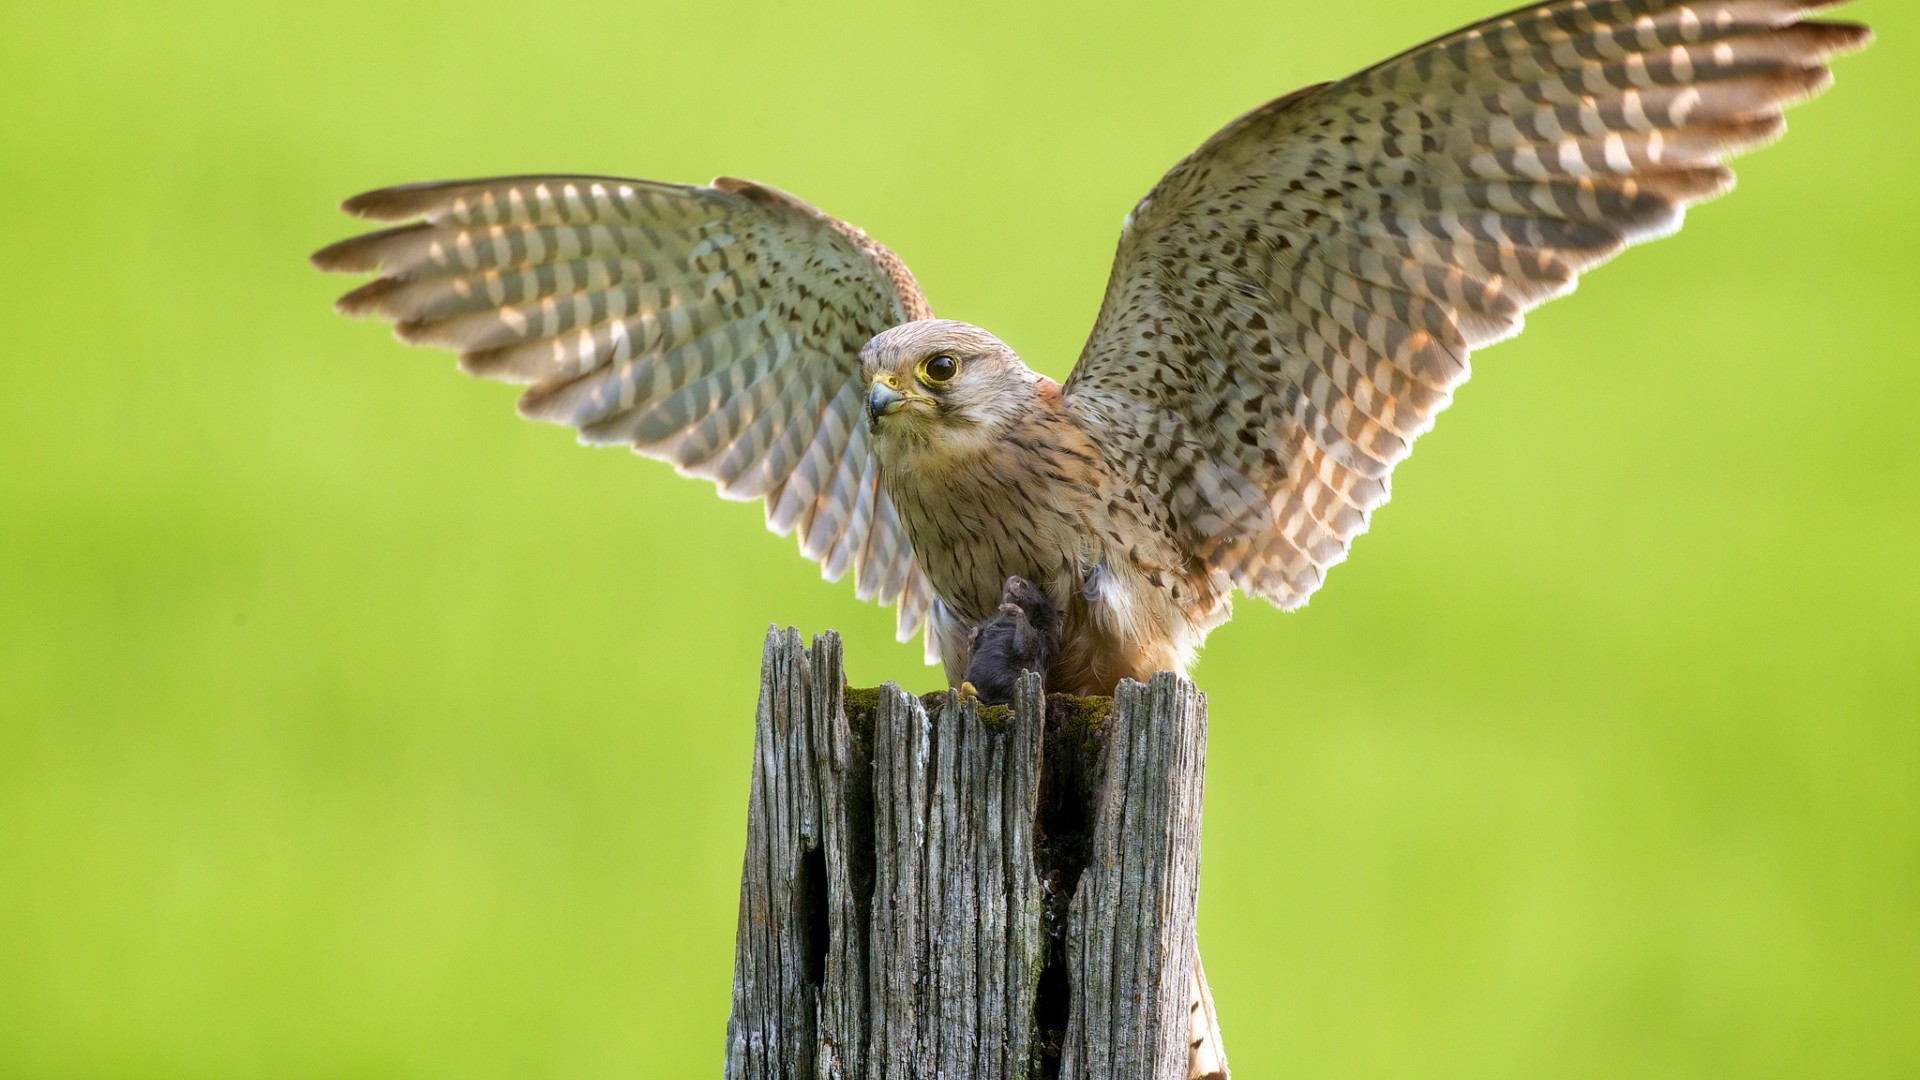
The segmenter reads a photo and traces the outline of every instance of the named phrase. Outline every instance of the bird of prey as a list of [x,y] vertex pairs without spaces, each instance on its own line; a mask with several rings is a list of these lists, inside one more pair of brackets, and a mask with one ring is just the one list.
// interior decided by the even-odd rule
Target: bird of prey
[[768,185],[724,177],[705,187],[582,175],[522,176],[390,187],[346,200],[347,212],[399,225],[328,246],[313,257],[323,269],[379,275],[339,300],[341,311],[390,318],[402,339],[454,348],[468,374],[527,385],[521,414],[574,427],[589,445],[624,445],[714,482],[726,498],[764,500],[768,525],[865,597],[897,605],[902,640],[921,629],[953,684],[965,677],[970,631],[995,615],[1010,575],[1036,583],[1063,618],[1061,645],[1046,678],[1053,691],[1106,694],[1120,678],[1186,668],[1209,631],[1227,619],[1234,589],[1290,609],[1306,603],[1388,497],[1390,474],[1467,378],[1470,352],[1519,332],[1525,311],[1573,289],[1579,275],[1630,245],[1674,232],[1687,208],[1732,186],[1728,160],[1782,134],[1782,110],[1829,85],[1828,58],[1866,45],[1866,27],[1808,18],[1838,0],[1545,0],[1418,46],[1348,78],[1292,92],[1234,120],[1177,165],[1126,215],[1102,307],[1067,381],[1040,376],[986,329],[938,318],[900,258],[860,230]]

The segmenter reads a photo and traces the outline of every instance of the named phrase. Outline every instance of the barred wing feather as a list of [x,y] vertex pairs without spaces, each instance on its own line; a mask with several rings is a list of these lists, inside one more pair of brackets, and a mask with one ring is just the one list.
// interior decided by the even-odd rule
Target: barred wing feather
[[1388,496],[1390,473],[1467,377],[1470,351],[1519,332],[1525,311],[1574,288],[1577,276],[1631,245],[1677,230],[1686,207],[1731,187],[1727,160],[1782,133],[1782,109],[1827,87],[1826,58],[1867,44],[1865,27],[1804,20],[1835,0],[1554,0],[1500,16],[1417,48],[1345,80],[1283,97],[1233,122],[1173,169],[1128,217],[1097,324],[1066,386],[1069,404],[1105,430],[1118,467],[1153,484],[1197,557],[1245,591],[1291,609],[1305,603]]
[[468,374],[530,386],[519,403],[523,416],[573,426],[588,445],[624,445],[714,482],[728,499],[764,499],[769,528],[798,535],[801,549],[832,581],[852,573],[860,598],[899,604],[898,633],[905,640],[924,625],[933,596],[879,478],[863,414],[858,352],[869,338],[899,323],[931,316],[925,299],[900,259],[861,232],[776,189],[725,177],[706,187],[589,176],[529,176],[403,186],[358,195],[343,206],[360,217],[409,223],[335,243],[313,256],[321,269],[379,274],[338,301],[343,312],[389,318],[403,340],[455,348]]

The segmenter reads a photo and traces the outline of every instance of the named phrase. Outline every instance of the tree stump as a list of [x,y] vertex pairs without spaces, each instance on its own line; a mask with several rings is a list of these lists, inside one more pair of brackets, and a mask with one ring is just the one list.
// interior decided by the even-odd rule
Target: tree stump
[[1121,684],[1113,698],[1041,697],[1038,677],[1023,679],[1012,706],[983,708],[953,691],[917,699],[891,684],[869,692],[845,688],[838,635],[819,635],[809,651],[792,629],[768,633],[763,660],[725,1072],[730,1080],[1037,1078],[1173,1080],[1228,1074],[1194,939],[1205,740],[1205,698],[1175,674]]

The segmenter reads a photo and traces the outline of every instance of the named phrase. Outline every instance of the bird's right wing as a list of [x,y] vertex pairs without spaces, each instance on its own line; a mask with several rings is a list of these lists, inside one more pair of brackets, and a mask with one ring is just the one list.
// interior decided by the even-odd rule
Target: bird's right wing
[[378,273],[379,278],[342,296],[340,311],[391,319],[401,339],[455,348],[468,374],[531,386],[519,403],[523,416],[573,426],[588,445],[623,445],[715,482],[728,499],[764,498],[768,526],[778,534],[799,533],[801,550],[833,581],[852,571],[860,598],[899,604],[898,635],[904,641],[924,625],[933,596],[877,473],[863,408],[858,352],[870,337],[903,322],[931,316],[926,300],[900,260],[865,234],[784,193],[747,181],[720,179],[708,188],[589,176],[528,176],[403,186],[358,195],[343,206],[361,217],[409,223],[335,243],[312,256],[324,270]]
[[1128,217],[1099,319],[1065,388],[1069,404],[1102,434],[1109,454],[1204,567],[1287,609],[1305,603],[1387,497],[1389,475],[1467,377],[1469,352],[1518,332],[1526,311],[1573,288],[1579,275],[1631,245],[1678,229],[1686,207],[1731,186],[1728,159],[1781,133],[1783,108],[1822,90],[1832,78],[1823,61],[1869,41],[1865,27],[1805,20],[1834,0],[1548,0],[1448,35],[1346,79],[1275,100],[1230,124],[1169,173]]

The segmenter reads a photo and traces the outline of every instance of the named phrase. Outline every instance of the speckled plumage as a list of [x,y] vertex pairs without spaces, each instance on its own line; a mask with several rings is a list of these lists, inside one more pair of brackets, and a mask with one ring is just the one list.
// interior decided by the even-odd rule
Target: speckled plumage
[[[928,624],[928,648],[956,682],[967,668],[967,633],[993,614],[1008,575],[1031,578],[1063,613],[1066,626],[1050,689],[1105,694],[1118,678],[1186,667],[1237,589],[1290,609],[1306,602],[1388,496],[1390,473],[1467,377],[1470,351],[1518,332],[1526,310],[1573,289],[1577,276],[1632,244],[1676,230],[1687,206],[1728,189],[1729,158],[1781,134],[1781,110],[1828,85],[1824,59],[1867,43],[1864,27],[1804,20],[1833,0],[1553,0],[1451,34],[1341,81],[1294,92],[1238,118],[1174,168],[1127,217],[1099,318],[1066,384],[1041,377],[983,329],[935,319],[901,260],[861,232],[767,186],[722,178],[708,188],[596,177],[519,177],[384,189],[348,201],[349,212],[410,224],[344,241],[314,256],[324,269],[379,272],[339,306],[393,319],[402,338],[456,347],[469,373],[528,384],[522,414],[574,426],[589,444],[624,444],[716,482],[727,497],[765,499],[770,528],[793,533],[830,579],[852,572],[860,595],[899,605],[902,638]],[[923,376],[933,357],[954,357],[958,373],[936,386]]]

